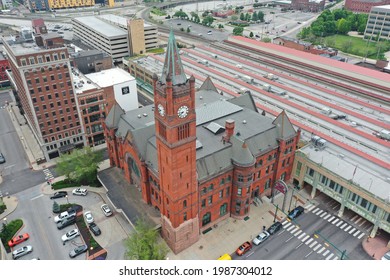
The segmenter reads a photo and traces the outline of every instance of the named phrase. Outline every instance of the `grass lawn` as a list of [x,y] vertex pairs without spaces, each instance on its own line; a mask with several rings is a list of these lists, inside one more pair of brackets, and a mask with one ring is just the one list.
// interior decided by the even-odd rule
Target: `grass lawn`
[[[324,38],[324,42],[327,46],[338,49],[338,50],[363,57],[365,57],[368,49],[368,58],[377,59],[378,48],[376,46],[377,42],[370,42],[367,47],[367,41],[364,41],[362,38],[343,35],[332,35]],[[380,42],[383,46],[379,54],[383,53],[390,50],[390,42]]]

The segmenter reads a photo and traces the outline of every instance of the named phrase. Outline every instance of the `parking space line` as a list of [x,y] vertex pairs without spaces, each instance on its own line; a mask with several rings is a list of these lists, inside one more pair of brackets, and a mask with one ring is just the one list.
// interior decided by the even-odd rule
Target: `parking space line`
[[319,242],[315,241],[309,246],[311,248],[317,244]]
[[335,224],[338,220],[339,222],[339,218],[335,218],[337,219],[333,221],[332,224]]
[[320,208],[316,208],[312,213],[314,214],[320,210]]
[[356,229],[357,228],[352,228],[349,232],[349,234],[352,234]]
[[348,225],[349,224],[345,223],[339,228],[342,229]]

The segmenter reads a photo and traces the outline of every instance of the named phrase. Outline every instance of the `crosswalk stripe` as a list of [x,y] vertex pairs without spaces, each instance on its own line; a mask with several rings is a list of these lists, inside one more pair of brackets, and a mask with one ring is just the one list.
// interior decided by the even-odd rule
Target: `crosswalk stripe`
[[307,235],[302,239],[302,242],[304,242],[311,236]]
[[286,220],[282,222],[283,227],[287,222],[288,224],[288,221]]
[[349,232],[349,234],[352,234],[356,229],[357,228],[352,228]]
[[338,220],[339,222],[339,218],[335,218],[337,219],[333,221],[332,224],[335,224]]
[[365,234],[366,233],[361,233],[363,234],[359,235],[358,239],[361,239]]
[[325,211],[321,209],[321,210],[316,213],[316,215],[319,215]]
[[326,247],[322,247],[317,253],[319,254],[326,249],[324,248]]
[[288,224],[288,225],[284,227],[287,231],[290,231],[293,227],[294,229],[294,225],[292,224]]
[[348,231],[352,226],[350,225],[344,229],[344,231]]
[[329,214],[325,216],[324,219],[326,220],[332,215],[328,213]]
[[345,222],[341,220],[335,225],[338,226],[339,226],[343,223]]
[[301,232],[302,234],[302,230],[297,231],[294,235],[294,236],[298,236]]
[[296,226],[295,229],[293,229],[290,233],[292,234],[298,230],[298,228]]
[[334,218],[335,220],[335,216],[331,216],[328,220],[328,222],[331,222]]
[[316,208],[312,213],[314,214],[320,210],[320,208]]
[[359,230],[353,234],[354,237],[358,235],[360,232],[360,230]]
[[[324,213],[320,215],[321,218],[325,216],[327,213],[328,212],[324,212]],[[328,213],[328,215],[329,215],[329,214]]]
[[[300,239],[307,234],[304,232],[299,236],[298,235],[298,239]],[[302,240],[302,243],[304,240],[306,239]]]
[[311,211],[312,209],[316,207],[316,205],[312,204],[313,205],[308,205],[306,209],[307,211]]
[[313,251],[316,251],[323,245],[319,244],[317,246],[313,248]]
[[324,256],[328,255],[330,252],[330,250],[328,250],[324,252],[323,255]]
[[309,246],[311,248],[317,244],[319,242],[315,241]]
[[349,224],[345,223],[339,228],[342,229]]
[[337,256],[332,260],[337,260],[338,258],[338,256]]
[[332,252],[326,259],[327,260],[331,259],[334,255]]
[[311,238],[307,241],[306,242],[305,244],[307,245],[312,242],[310,241],[313,241],[313,238]]

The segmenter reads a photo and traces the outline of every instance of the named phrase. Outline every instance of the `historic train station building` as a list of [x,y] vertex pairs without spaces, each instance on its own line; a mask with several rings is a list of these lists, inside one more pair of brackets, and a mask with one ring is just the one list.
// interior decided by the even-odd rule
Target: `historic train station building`
[[229,99],[221,95],[209,77],[197,91],[194,77],[187,77],[183,69],[173,32],[169,36],[164,66],[161,77],[153,76],[154,104],[126,112],[118,105],[113,106],[104,122],[104,128],[111,166],[122,168],[131,188],[137,188],[141,191],[144,202],[157,209],[161,214],[162,236],[173,251],[177,253],[197,242],[201,233],[228,217],[243,219],[248,215],[253,200],[264,195],[271,196],[276,180],[290,180],[296,146],[300,136],[300,130],[296,131],[284,111],[274,119],[258,112],[254,101],[250,93]]

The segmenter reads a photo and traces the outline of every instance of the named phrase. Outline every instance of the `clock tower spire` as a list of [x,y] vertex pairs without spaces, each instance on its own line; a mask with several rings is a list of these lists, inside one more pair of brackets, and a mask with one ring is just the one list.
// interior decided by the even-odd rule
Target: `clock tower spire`
[[199,208],[196,169],[196,124],[195,101],[195,80],[193,76],[188,79],[184,71],[180,58],[173,31],[171,30],[168,41],[164,66],[160,79],[154,74],[154,90],[156,141],[158,161],[159,180],[161,191],[161,213],[162,235],[175,254],[197,242],[199,238]]

